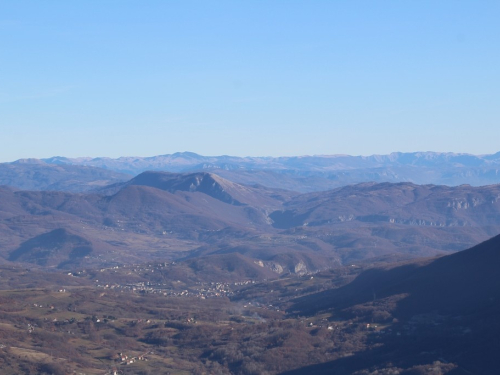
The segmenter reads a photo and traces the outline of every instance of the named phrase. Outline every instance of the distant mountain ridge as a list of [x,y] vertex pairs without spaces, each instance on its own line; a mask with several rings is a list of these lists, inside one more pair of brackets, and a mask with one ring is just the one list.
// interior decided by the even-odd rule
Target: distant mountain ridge
[[12,163],[0,163],[0,185],[5,185],[10,186],[24,190],[41,190],[62,191],[79,192],[88,191],[115,183],[128,180],[130,176],[125,174],[106,169],[82,165],[60,164],[50,164],[38,159],[21,159]]
[[225,155],[217,156],[205,156],[190,152],[180,152],[149,157],[123,157],[115,158],[103,157],[93,158],[89,157],[69,158],[58,156],[41,160],[48,164],[59,164],[88,165],[113,169],[120,165],[128,166],[131,171],[140,172],[140,169],[147,170],[153,170],[159,167],[170,166],[181,169],[190,168],[206,163],[221,167],[236,164],[244,167],[257,169],[276,169],[280,167],[284,169],[291,166],[295,168],[310,169],[312,165],[319,169],[343,169],[348,167],[355,168],[373,168],[386,166],[388,163],[404,165],[411,165],[430,166],[443,163],[458,166],[500,165],[500,152],[493,154],[477,155],[465,153],[439,152],[413,152],[409,153],[395,152],[384,155],[354,156],[341,154],[325,155],[284,156],[280,157],[255,157],[251,156],[243,157]]
[[417,184],[427,184],[456,186],[464,184],[479,186],[500,183],[500,152],[489,155],[481,155],[429,152],[400,153],[396,152],[386,155],[357,156],[335,155],[272,157],[203,156],[190,152],[182,152],[171,154],[148,157],[93,158],[87,157],[76,158],[56,157],[41,159],[22,159],[9,163],[0,163],[0,185],[7,185],[26,190],[53,190],[77,192],[90,191],[115,183],[127,181],[130,177],[149,171],[160,171],[174,173],[192,173],[203,172],[212,173],[232,182],[245,185],[259,185],[304,193],[329,190],[344,186],[367,182],[411,182]]
[[247,184],[260,184],[265,186],[305,192],[326,190],[341,186],[368,181],[381,182],[412,182],[418,184],[456,185],[467,184],[475,186],[500,183],[500,152],[488,155],[475,155],[463,153],[418,152],[408,153],[395,152],[387,155],[355,156],[345,155],[330,155],[270,157],[204,156],[189,152],[176,153],[149,157],[91,158],[74,158],[56,157],[42,159],[44,163],[52,165],[85,165],[135,175],[148,170],[175,172],[211,171],[231,181]]

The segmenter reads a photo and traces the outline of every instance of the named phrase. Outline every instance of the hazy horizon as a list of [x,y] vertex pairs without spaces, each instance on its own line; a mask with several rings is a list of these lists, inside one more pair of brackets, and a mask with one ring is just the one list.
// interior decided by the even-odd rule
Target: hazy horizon
[[160,155],[188,149],[203,155],[261,155],[280,156],[345,154],[350,155],[376,155],[424,150],[477,154],[492,154],[498,151],[500,110],[497,104],[500,97],[500,25],[497,21],[499,2],[374,2],[284,1],[243,3],[226,1],[151,2],[39,2],[22,0],[0,4],[2,67],[0,74],[0,162],[25,158],[46,158],[58,155],[69,157],[118,157],[126,155]]
[[47,157],[25,157],[13,160],[5,161],[0,161],[0,163],[9,163],[21,160],[27,160],[31,159],[38,160],[44,160],[54,158],[83,159],[109,159],[132,158],[152,158],[161,156],[165,156],[177,154],[182,154],[186,153],[195,154],[202,157],[219,157],[224,156],[240,158],[274,158],[297,157],[335,157],[340,156],[361,157],[384,156],[394,154],[415,154],[424,153],[443,154],[464,155],[481,156],[492,155],[500,153],[500,151],[489,153],[477,154],[464,152],[434,151],[427,150],[429,151],[407,151],[409,152],[395,151],[384,154],[317,154],[287,155],[240,155],[218,154],[207,155],[192,151],[180,151],[169,153],[154,155],[123,155],[115,157],[107,156],[83,156],[69,157],[65,155],[54,155]]

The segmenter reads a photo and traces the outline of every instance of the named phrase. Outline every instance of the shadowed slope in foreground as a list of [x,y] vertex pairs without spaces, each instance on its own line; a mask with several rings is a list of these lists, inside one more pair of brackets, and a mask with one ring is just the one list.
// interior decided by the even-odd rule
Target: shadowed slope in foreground
[[353,373],[367,368],[392,365],[406,367],[422,363],[429,359],[445,361],[458,364],[460,368],[475,374],[494,374],[497,369],[496,353],[500,348],[497,337],[500,332],[500,324],[496,321],[500,310],[500,235],[467,250],[426,262],[413,262],[398,267],[368,270],[344,287],[319,293],[298,299],[291,310],[304,314],[312,315],[328,310],[335,315],[383,325],[385,320],[393,322],[382,334],[374,330],[372,350],[355,353],[350,357],[294,371],[288,374],[307,374]]

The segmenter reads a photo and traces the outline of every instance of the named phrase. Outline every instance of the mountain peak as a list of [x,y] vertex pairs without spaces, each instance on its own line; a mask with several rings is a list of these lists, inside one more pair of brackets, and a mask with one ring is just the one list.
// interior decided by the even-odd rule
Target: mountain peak
[[233,197],[228,191],[233,186],[237,185],[220,177],[210,173],[204,172],[199,172],[187,174],[179,174],[164,172],[147,171],[142,173],[127,183],[127,185],[141,185],[148,186],[171,192],[181,191],[192,192],[200,192],[208,195],[223,202],[234,205],[242,205],[242,203]]
[[173,154],[172,154],[169,156],[176,157],[180,157],[191,158],[200,159],[205,158],[197,153],[186,151],[183,152],[177,152]]

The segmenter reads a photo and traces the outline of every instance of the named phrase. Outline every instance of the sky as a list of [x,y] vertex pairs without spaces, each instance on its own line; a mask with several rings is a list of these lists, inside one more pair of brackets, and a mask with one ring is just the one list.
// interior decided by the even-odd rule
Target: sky
[[67,0],[34,1],[0,1],[0,163],[23,158],[98,156],[149,156],[189,151],[205,155],[270,156],[337,154],[366,155],[421,151],[458,152],[485,154],[500,152],[500,1],[433,0],[379,1],[306,0],[192,1]]

